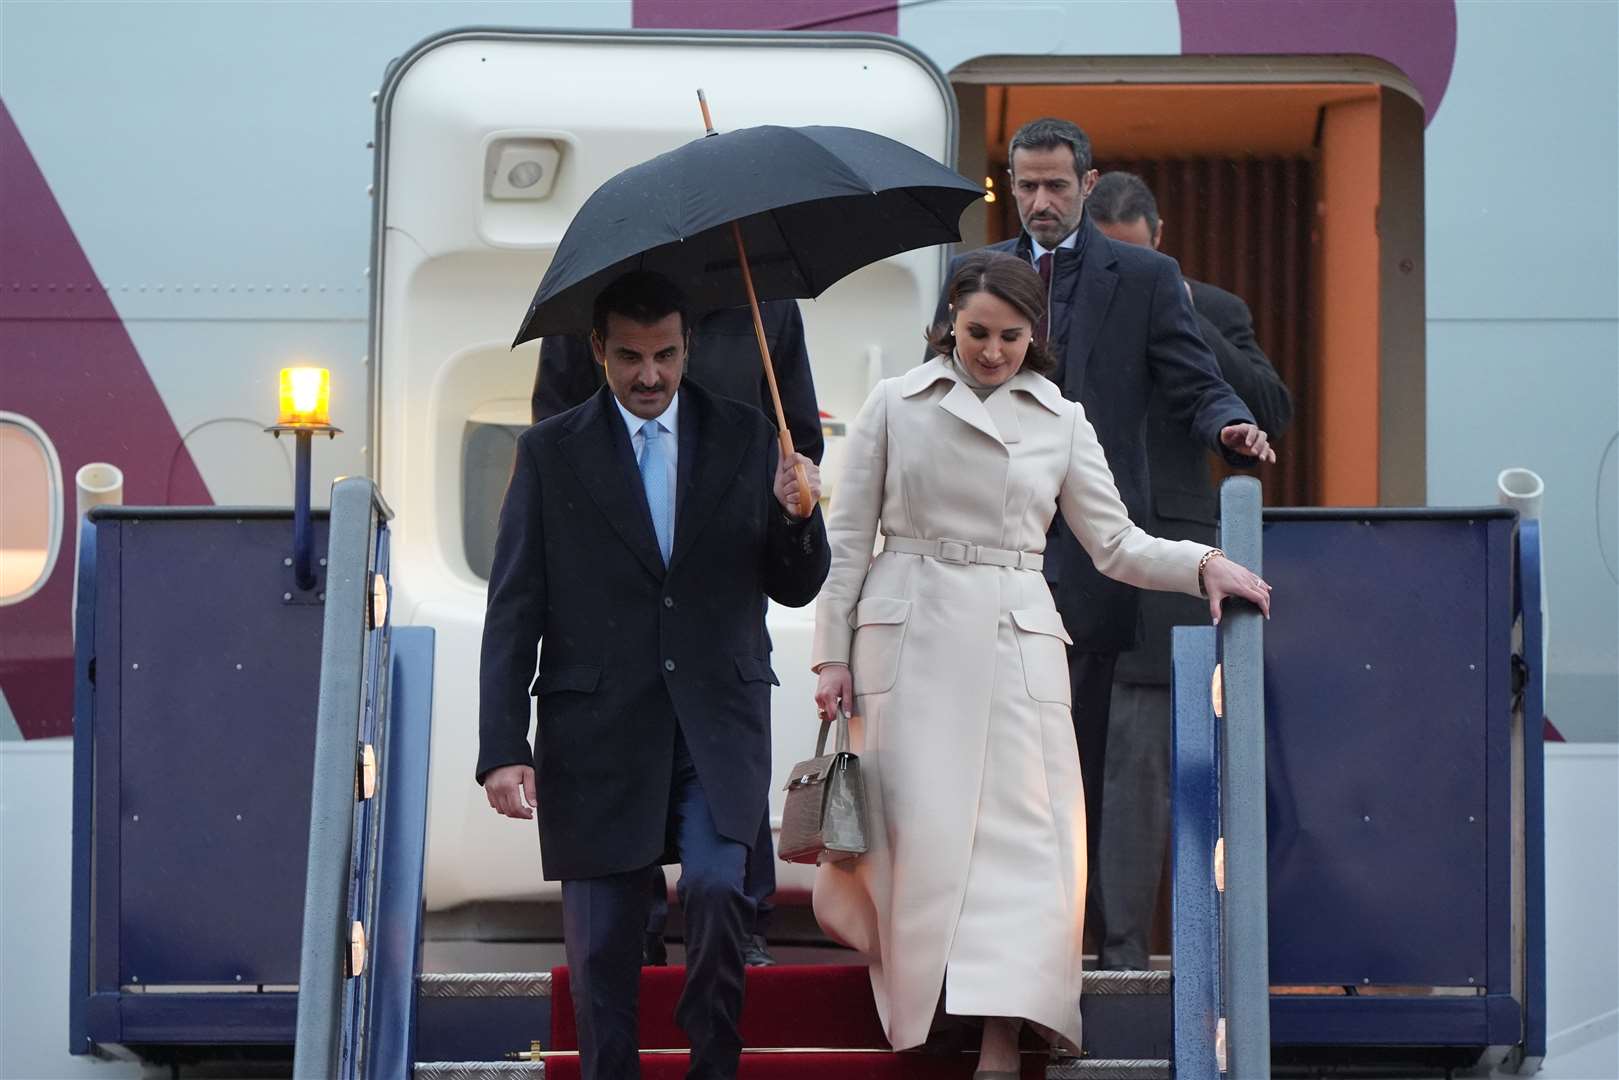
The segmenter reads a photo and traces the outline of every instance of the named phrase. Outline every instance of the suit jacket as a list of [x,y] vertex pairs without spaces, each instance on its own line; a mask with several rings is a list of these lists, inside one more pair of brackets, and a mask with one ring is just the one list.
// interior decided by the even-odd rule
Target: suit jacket
[[[1207,451],[1172,421],[1166,403],[1154,394],[1147,418],[1147,448],[1150,475],[1151,511],[1141,525],[1155,535],[1212,545],[1215,541],[1219,501],[1208,466]],[[1249,407],[1260,425],[1273,439],[1284,432],[1292,419],[1292,400],[1286,387],[1255,339],[1251,312],[1238,296],[1203,282],[1188,281],[1200,332],[1216,355],[1222,375]],[[1208,624],[1207,601],[1162,593],[1148,593],[1141,596],[1142,639],[1140,647],[1119,656],[1114,677],[1129,683],[1163,685],[1169,682],[1171,627]]]
[[[1051,292],[1051,345],[1060,365],[1052,377],[1067,398],[1081,402],[1103,448],[1116,485],[1132,521],[1147,521],[1150,508],[1145,432],[1148,405],[1155,390],[1162,395],[1173,421],[1204,447],[1221,450],[1235,466],[1252,462],[1222,448],[1219,431],[1232,423],[1253,422],[1253,416],[1220,375],[1215,359],[1199,332],[1175,260],[1149,249],[1110,240],[1085,217],[1081,220],[1081,243],[1056,253]],[[1076,650],[1114,653],[1135,647],[1139,636],[1138,590],[1101,574],[1061,518],[1046,542],[1046,575]],[[1026,233],[990,248],[1027,258],[1032,248]],[[959,257],[948,267],[947,282],[957,269]],[[945,306],[942,297],[937,316],[943,317]]]
[[[753,406],[774,423],[774,412],[763,370],[749,308],[716,310],[695,322],[686,378],[723,397]],[[801,314],[796,301],[768,301],[761,304],[761,315],[775,368],[783,409],[797,451],[819,463],[824,449],[821,421],[805,342]],[[585,337],[571,336],[544,338],[531,401],[532,417],[535,423],[580,404],[603,386],[603,376]]]
[[[501,512],[482,644],[478,781],[499,765],[532,763],[536,771],[543,870],[548,880],[596,877],[671,860],[667,814],[676,727],[686,739],[719,833],[751,846],[765,811],[770,768],[769,687],[778,682],[769,664],[763,616],[765,596],[792,607],[812,601],[828,571],[829,557],[821,511],[796,524],[784,514],[772,491],[778,453],[773,430],[758,411],[682,384],[675,531],[667,569],[660,555],[626,426],[606,387],[582,405],[528,429],[519,439],[514,472]],[[532,694],[538,719],[534,744],[527,744]]]

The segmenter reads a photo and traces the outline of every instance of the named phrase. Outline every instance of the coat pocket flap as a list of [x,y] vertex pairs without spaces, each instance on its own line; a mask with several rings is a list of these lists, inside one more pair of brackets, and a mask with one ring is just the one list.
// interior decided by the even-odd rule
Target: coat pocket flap
[[877,624],[896,625],[906,623],[911,605],[910,601],[898,598],[886,597],[869,597],[860,600],[850,617],[850,626],[855,627]]
[[567,691],[589,693],[597,688],[601,672],[601,668],[590,666],[568,666],[539,671],[531,684],[529,692],[531,696],[541,696],[551,693]]
[[744,655],[739,655],[734,658],[740,678],[744,681],[765,682],[779,686],[779,680],[768,662],[760,658]]
[[1066,644],[1072,644],[1072,640],[1066,629],[1058,612],[1051,609],[1017,609],[1010,612],[1015,625],[1026,632],[1044,634],[1058,638]]

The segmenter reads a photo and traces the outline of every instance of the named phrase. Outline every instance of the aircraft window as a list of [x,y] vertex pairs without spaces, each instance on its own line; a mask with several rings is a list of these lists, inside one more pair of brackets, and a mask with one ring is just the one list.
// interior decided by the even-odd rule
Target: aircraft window
[[37,424],[18,414],[0,411],[0,491],[4,491],[0,512],[0,604],[16,603],[38,592],[50,575],[61,539],[63,494],[60,463],[52,444]]
[[464,549],[469,568],[484,581],[490,577],[500,507],[512,473],[518,436],[524,431],[524,426],[473,421],[466,424],[463,440],[462,465],[462,527]]

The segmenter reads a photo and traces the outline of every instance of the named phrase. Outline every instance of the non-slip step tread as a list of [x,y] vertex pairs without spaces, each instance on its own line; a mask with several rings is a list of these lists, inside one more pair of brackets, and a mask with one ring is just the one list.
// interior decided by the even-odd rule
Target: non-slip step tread
[[1171,1063],[1167,1060],[1096,1060],[1078,1059],[1050,1066],[1046,1073],[1047,1080],[1172,1080]]
[[1109,971],[1083,972],[1081,995],[1137,996],[1169,995],[1173,986],[1173,973],[1166,970],[1132,971]]
[[417,978],[420,996],[436,998],[495,998],[532,997],[547,998],[552,995],[553,980],[550,971],[540,972],[450,973],[424,973]]
[[[425,973],[418,977],[421,995],[429,997],[551,997],[553,992],[553,978],[550,971],[542,972],[444,973]],[[1092,995],[1166,995],[1171,992],[1173,977],[1171,971],[1098,971],[1084,973],[1082,993]],[[792,964],[771,968],[757,969],[749,975],[752,980],[770,980],[793,970]],[[798,965],[803,967],[832,965]]]

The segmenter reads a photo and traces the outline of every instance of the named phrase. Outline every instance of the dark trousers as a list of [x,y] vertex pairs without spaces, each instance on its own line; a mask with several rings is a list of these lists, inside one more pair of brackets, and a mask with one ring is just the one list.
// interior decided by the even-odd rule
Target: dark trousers
[[[670,800],[670,823],[682,869],[678,887],[685,918],[687,958],[686,981],[675,1016],[693,1046],[688,1077],[698,1080],[729,1080],[736,1075],[741,1047],[739,1027],[743,998],[743,936],[753,919],[753,903],[745,891],[748,846],[720,836],[683,737],[677,736]],[[649,901],[648,871],[643,868],[602,877],[562,882],[565,949],[578,1028],[582,1080],[638,1080],[638,994],[641,971],[641,930],[646,924]]]
[[1104,789],[1111,693],[1117,653],[1087,652],[1071,648],[1068,653],[1072,692],[1072,716],[1079,752],[1085,804],[1088,883],[1086,918],[1101,940],[1106,928],[1098,901],[1105,868],[1099,863],[1098,854],[1104,823]]
[[[757,839],[749,852],[745,890],[755,905],[755,915],[748,933],[766,937],[774,908],[770,900],[776,889],[775,859],[768,806]],[[654,866],[649,877],[650,901],[645,931],[649,937],[663,938],[666,932],[669,910],[667,883],[661,866]]]
[[1149,936],[1155,915],[1170,833],[1170,790],[1171,699],[1169,686],[1120,683],[1112,687],[1111,718],[1119,724],[1107,747],[1105,800],[1098,858],[1097,898],[1102,917],[1099,964],[1102,969],[1146,970],[1149,965]]

